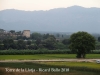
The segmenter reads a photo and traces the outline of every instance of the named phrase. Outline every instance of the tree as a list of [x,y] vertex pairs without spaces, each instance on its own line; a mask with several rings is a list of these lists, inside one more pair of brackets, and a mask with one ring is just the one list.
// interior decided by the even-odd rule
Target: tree
[[17,45],[17,49],[25,49],[26,47],[26,43],[22,40],[18,40]]
[[19,31],[15,33],[18,35],[21,35],[22,33],[23,32]]
[[43,39],[47,39],[50,35],[48,33],[43,35]]
[[35,33],[37,32],[31,34],[31,38],[34,40],[39,39],[43,38],[42,37],[40,33]]
[[10,30],[9,32],[13,33],[11,34],[15,33],[15,30]]
[[44,39],[44,47],[46,47],[46,48],[51,50],[55,49],[56,45],[55,46],[56,42],[56,39],[55,38],[51,36],[52,37],[48,37],[45,41]]
[[8,50],[10,45],[9,44],[9,40],[7,39],[5,39],[3,40],[4,48]]
[[100,37],[98,37],[98,41],[100,42]]
[[0,50],[2,50],[4,48],[3,45],[2,41],[0,39]]
[[0,44],[2,44],[2,41],[0,39]]
[[9,48],[13,48],[14,44],[14,43],[13,39],[8,39],[9,47]]
[[29,45],[28,48],[29,49],[31,50],[34,49],[34,45]]
[[83,32],[78,32],[71,35],[70,40],[71,43],[69,47],[70,49],[77,52],[77,56],[75,57],[80,58],[85,58],[85,54],[88,52],[90,52],[90,51],[95,49],[95,38],[91,35],[89,33],[85,32],[81,31]]
[[27,41],[27,45],[31,45],[31,41]]
[[70,40],[68,39],[63,39],[62,42],[64,45],[69,45],[70,44]]
[[35,44],[36,42],[37,47],[40,43],[41,45],[41,39],[36,39]]
[[64,43],[58,42],[57,41],[56,48],[57,49],[62,49],[60,50],[65,49],[66,49],[66,45],[62,44]]
[[16,44],[14,43],[13,39],[5,39],[3,40],[4,48],[7,49],[13,48],[14,49]]

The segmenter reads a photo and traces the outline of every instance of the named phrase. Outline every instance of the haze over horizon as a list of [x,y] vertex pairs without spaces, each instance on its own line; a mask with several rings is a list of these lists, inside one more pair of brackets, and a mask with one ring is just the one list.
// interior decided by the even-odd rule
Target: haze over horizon
[[23,30],[27,29],[33,31],[46,31],[63,32],[75,32],[80,31],[93,32],[100,33],[100,8],[86,8],[78,6],[72,6],[68,8],[62,8],[54,9],[46,11],[27,11],[17,10],[13,10],[9,9],[9,10],[0,11],[0,28],[2,28],[8,30]]
[[[52,31],[69,32],[81,31],[94,32],[100,32],[100,14],[100,0],[0,0],[0,28],[3,28],[8,30],[11,29],[21,30],[26,29],[38,31]],[[15,10],[10,10],[13,9]],[[43,11],[40,11],[41,10]],[[20,27],[21,26],[23,27]]]
[[76,5],[79,6],[81,6],[87,8],[95,7],[100,8],[100,0],[0,0],[0,10],[11,9],[23,10],[28,11],[33,11],[44,10],[48,10],[58,8],[65,8]]

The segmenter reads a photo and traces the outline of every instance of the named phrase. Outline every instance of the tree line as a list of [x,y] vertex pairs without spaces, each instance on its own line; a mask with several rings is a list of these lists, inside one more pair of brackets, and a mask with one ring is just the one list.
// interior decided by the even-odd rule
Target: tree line
[[41,36],[37,34],[33,35],[35,36],[31,36],[35,39],[33,40],[24,40],[20,38],[21,39],[16,40],[10,39],[6,39],[0,40],[0,50],[4,50],[15,49],[22,50],[23,49],[27,49],[34,50],[41,49],[45,48],[50,50],[63,49],[68,49],[68,46],[70,42],[69,39],[57,40],[54,35],[50,35],[48,34],[44,35],[43,39],[41,39]]
[[10,38],[11,39],[6,39],[0,40],[0,50],[7,50],[11,49],[12,51],[12,49],[23,50],[28,50],[26,49],[33,50],[44,50],[42,49],[51,50],[57,50],[70,49],[70,52],[75,53],[78,55],[75,57],[80,58],[85,58],[86,53],[90,53],[91,51],[95,50],[97,41],[94,36],[93,36],[90,34],[86,32],[81,31],[81,32],[74,33],[71,35],[69,39],[66,39],[60,40],[56,38],[55,37],[54,35],[50,35],[48,34],[41,36],[41,34],[37,33],[32,34],[31,37],[32,39],[33,37],[33,40],[29,40],[28,38],[28,40],[24,40],[21,38],[17,39],[19,40],[14,41],[14,40]]

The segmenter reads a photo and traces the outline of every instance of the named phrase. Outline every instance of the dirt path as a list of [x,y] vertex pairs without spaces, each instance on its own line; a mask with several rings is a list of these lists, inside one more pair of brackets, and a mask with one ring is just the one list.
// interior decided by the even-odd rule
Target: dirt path
[[96,62],[96,60],[100,60],[100,59],[52,59],[48,60],[0,60],[0,62],[64,62],[68,61],[75,62]]

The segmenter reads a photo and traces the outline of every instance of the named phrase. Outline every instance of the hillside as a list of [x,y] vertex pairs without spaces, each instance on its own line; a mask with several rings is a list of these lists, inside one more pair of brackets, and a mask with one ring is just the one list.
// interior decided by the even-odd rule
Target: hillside
[[1,11],[0,12],[0,28],[2,28],[6,30],[12,30],[10,29],[17,30],[21,30],[28,29],[32,31],[48,31],[65,32],[70,32],[81,31],[94,32],[98,32],[99,34],[100,30],[100,8],[86,8],[78,6],[71,6],[73,7],[63,8],[59,8],[53,9],[46,11],[25,11],[21,10],[9,9]]

